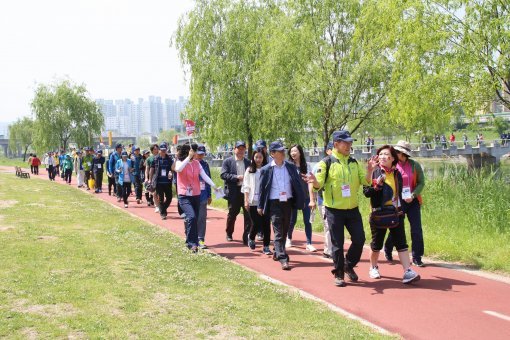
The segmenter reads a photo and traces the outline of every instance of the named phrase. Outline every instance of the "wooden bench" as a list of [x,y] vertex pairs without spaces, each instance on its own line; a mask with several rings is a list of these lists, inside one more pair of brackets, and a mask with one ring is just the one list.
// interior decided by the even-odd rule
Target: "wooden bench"
[[17,176],[21,178],[30,178],[30,174],[27,172],[23,171],[21,167],[16,166],[15,169],[16,173],[16,177]]

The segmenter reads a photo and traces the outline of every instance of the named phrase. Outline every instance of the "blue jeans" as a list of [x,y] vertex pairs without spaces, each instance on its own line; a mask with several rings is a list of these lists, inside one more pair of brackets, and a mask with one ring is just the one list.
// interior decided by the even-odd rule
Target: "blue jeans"
[[200,203],[200,196],[190,196],[178,195],[178,201],[180,206],[184,214],[185,231],[186,235],[186,244],[188,248],[192,248],[194,246],[198,246],[198,235],[197,224],[199,215]]
[[[310,222],[310,219],[311,211],[309,206],[310,200],[308,197],[305,201],[305,207],[306,208],[302,209],[303,220],[305,227],[305,235],[306,233],[307,244],[311,244],[312,242],[312,226]],[[293,208],[292,210],[290,222],[290,226],[288,232],[288,238],[292,240],[292,236],[293,232],[297,219],[298,210],[302,210]]]
[[[411,235],[412,249],[412,258],[415,260],[420,260],[424,254],[424,246],[422,226],[421,219],[421,210],[420,205],[418,199],[414,199],[411,203],[402,202],[402,209],[406,216],[410,224]],[[387,239],[384,246],[385,252],[389,253],[392,251],[394,244],[391,235]]]

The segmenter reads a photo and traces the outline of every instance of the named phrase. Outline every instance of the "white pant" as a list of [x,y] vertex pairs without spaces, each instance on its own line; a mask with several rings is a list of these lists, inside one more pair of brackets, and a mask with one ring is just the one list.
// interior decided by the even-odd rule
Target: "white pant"
[[84,184],[84,170],[79,170],[77,174],[77,185],[79,186],[83,186]]
[[328,222],[326,218],[326,209],[324,205],[320,205],[319,207],[324,229],[324,254],[326,254],[332,256],[333,250],[332,251],[333,246],[332,244],[330,230]]

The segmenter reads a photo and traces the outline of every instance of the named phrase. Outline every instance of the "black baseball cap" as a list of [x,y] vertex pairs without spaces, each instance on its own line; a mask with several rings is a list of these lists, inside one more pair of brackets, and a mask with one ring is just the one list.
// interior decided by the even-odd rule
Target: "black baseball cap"
[[159,150],[164,151],[168,150],[167,149],[167,144],[165,143],[163,143],[159,145]]
[[122,148],[122,143],[121,145],[120,143],[115,146],[116,149],[121,148]]
[[262,148],[267,147],[267,144],[265,140],[257,140],[255,144],[256,148]]

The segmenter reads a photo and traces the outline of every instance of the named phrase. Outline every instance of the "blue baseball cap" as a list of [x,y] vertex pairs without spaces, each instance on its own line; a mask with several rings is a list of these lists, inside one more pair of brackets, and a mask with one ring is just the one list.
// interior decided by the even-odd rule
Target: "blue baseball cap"
[[167,149],[167,144],[165,143],[161,143],[159,146],[159,150],[164,151],[168,150]]
[[199,145],[197,148],[197,152],[195,153],[200,154],[206,154],[206,149],[204,145]]
[[265,140],[257,140],[255,144],[256,148],[262,148],[267,147],[267,144]]
[[116,144],[115,149],[122,148],[122,144],[118,143],[120,144]]
[[243,141],[237,141],[235,144],[235,148],[241,147],[245,147],[246,149],[246,143]]
[[275,141],[271,143],[269,147],[269,151],[272,152],[280,151],[284,151],[285,149],[283,145],[280,141]]
[[121,156],[126,156],[127,158],[128,155],[129,154],[125,151],[124,150],[121,154]]
[[352,138],[350,133],[346,130],[341,130],[333,132],[332,137],[333,142],[338,142],[342,141],[347,142],[352,142],[357,140],[353,138]]

